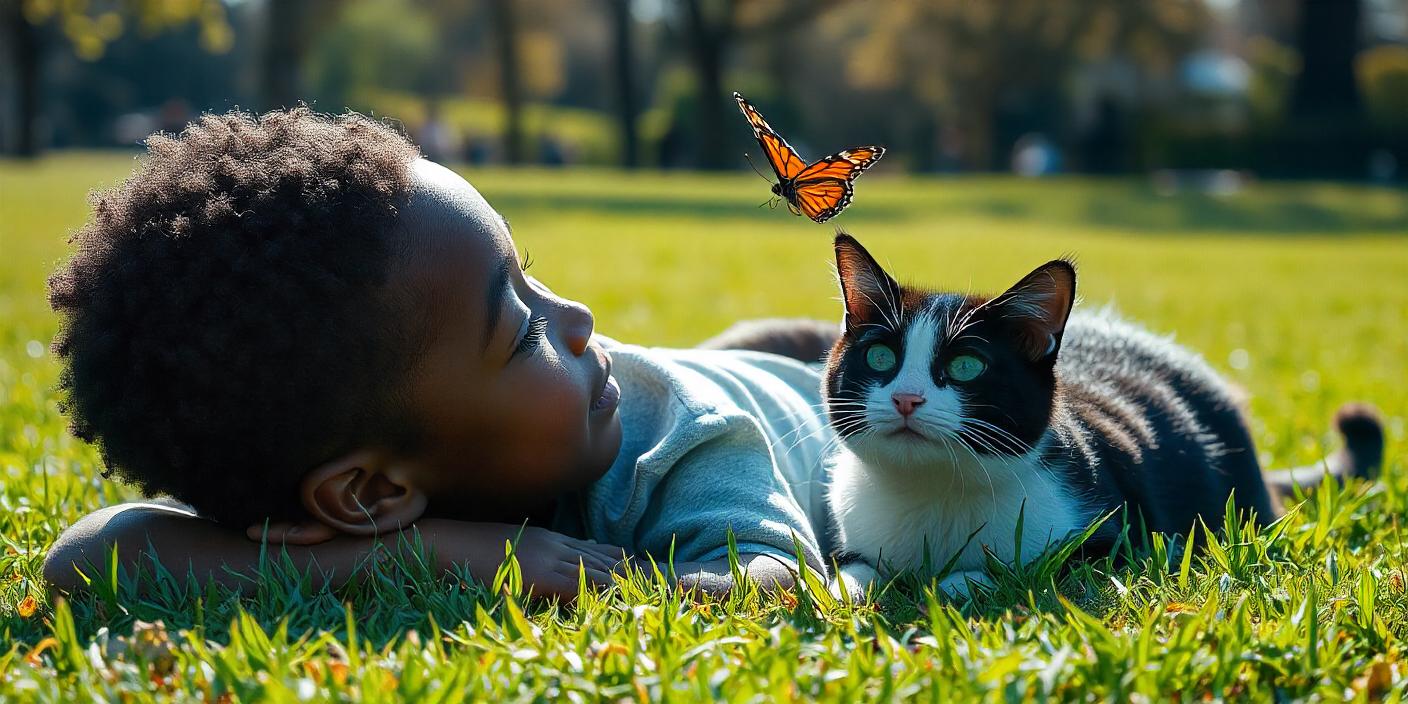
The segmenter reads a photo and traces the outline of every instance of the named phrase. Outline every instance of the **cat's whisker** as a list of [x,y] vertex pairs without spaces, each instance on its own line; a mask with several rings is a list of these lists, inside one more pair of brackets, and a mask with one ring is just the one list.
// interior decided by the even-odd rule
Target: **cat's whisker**
[[976,408],[988,408],[996,410],[1000,413],[1009,421],[1014,425],[1018,425],[1018,423],[1006,409],[992,404],[978,404],[965,400],[965,406]]
[[974,459],[974,463],[983,473],[988,483],[989,489],[989,496],[992,508],[990,519],[995,519],[999,512],[996,488],[993,478],[986,465],[973,449],[965,444],[964,447]]
[[988,421],[978,418],[965,418],[964,423],[982,427],[990,430],[1017,443],[1021,447],[1030,450],[1031,446],[1023,442],[1009,431]]
[[891,310],[895,315],[897,321],[896,332],[902,329],[904,309],[899,303],[901,296],[900,291],[895,291],[893,297],[891,296],[890,283],[887,279],[884,283],[882,291]]
[[866,406],[868,402],[857,399],[853,400],[847,399],[835,399],[815,404],[810,404],[806,407],[813,410],[824,410],[835,407],[840,408],[853,407],[857,406],[862,407]]
[[[974,442],[987,449],[988,451],[1000,456],[993,447],[991,443],[976,435],[970,432],[971,429],[961,429],[960,433]],[[1006,469],[1009,476],[1016,480],[1021,489],[1022,496],[1030,496],[1029,492],[1021,475],[1013,470],[1008,462],[1002,462],[1001,466]],[[986,463],[983,470],[987,471]]]
[[985,344],[991,344],[987,339],[977,335],[971,334],[961,334],[952,340],[952,344],[956,344],[965,340],[976,340]]
[[989,519],[994,519],[999,515],[999,510],[995,483],[990,473],[982,459],[973,449],[966,444],[961,443],[962,447],[973,457],[975,465],[982,470],[988,482],[990,496],[992,507],[992,513]]
[[855,327],[860,328],[872,327],[877,328],[885,332],[894,332],[891,328],[886,325],[882,325],[878,323],[866,323],[858,323]]
[[986,421],[979,419],[969,418],[964,420],[965,426],[974,429],[982,430],[996,441],[1000,441],[1008,449],[1019,455],[1031,452],[1034,448],[1017,438],[1009,432]]
[[963,473],[959,465],[958,457],[953,448],[954,442],[946,436],[943,439],[943,446],[949,455],[951,463],[950,480],[948,487],[946,489],[946,493],[952,485],[955,475],[960,475]]
[[870,302],[871,306],[880,312],[885,323],[892,326],[891,330],[897,333],[902,329],[899,319],[891,317],[892,309],[888,306],[882,306],[878,303],[863,289],[859,289],[859,292]]
[[[774,442],[770,444],[770,450],[775,450],[777,446],[787,442],[787,446],[782,454],[788,454],[806,441],[827,431],[828,427],[824,425],[811,428],[810,431],[802,435],[798,435],[803,431],[808,429],[806,425],[802,425],[781,436]],[[789,436],[799,436],[793,441],[789,441]]]

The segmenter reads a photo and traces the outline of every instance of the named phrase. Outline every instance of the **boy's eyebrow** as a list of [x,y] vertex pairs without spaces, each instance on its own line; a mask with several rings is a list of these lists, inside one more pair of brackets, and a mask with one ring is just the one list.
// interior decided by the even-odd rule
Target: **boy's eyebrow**
[[501,262],[491,277],[486,297],[487,307],[486,325],[482,346],[485,352],[501,317],[502,305],[509,273],[507,262]]

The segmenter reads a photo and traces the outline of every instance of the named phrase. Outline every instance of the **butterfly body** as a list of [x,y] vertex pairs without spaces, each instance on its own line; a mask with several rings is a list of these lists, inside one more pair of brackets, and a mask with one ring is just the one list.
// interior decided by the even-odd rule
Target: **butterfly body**
[[778,180],[772,187],[772,193],[785,201],[792,212],[805,215],[817,223],[825,222],[841,212],[851,203],[854,193],[853,181],[885,154],[884,147],[874,146],[853,147],[808,164],[762,117],[760,113],[742,96],[735,92],[734,97],[753,130],[754,134]]

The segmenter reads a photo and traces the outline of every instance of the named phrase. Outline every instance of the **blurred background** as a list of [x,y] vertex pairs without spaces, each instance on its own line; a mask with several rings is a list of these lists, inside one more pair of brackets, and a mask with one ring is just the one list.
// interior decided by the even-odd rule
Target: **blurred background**
[[0,0],[0,145],[5,153],[27,157],[65,148],[135,148],[152,130],[176,130],[201,111],[263,110],[304,101],[323,111],[350,109],[396,118],[434,159],[472,164],[605,165],[650,169],[742,169],[749,138],[728,95],[739,89],[808,157],[860,142],[886,144],[892,151],[880,168],[914,172],[1149,173],[1160,189],[1232,190],[1251,177],[1403,181],[1408,170],[1408,3],[1403,0],[920,0],[885,2],[848,0]]

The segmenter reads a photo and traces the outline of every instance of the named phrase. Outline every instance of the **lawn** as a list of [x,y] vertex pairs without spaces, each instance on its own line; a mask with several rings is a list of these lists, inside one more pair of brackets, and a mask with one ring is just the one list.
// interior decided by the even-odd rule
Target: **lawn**
[[[1107,303],[1205,353],[1211,363],[1251,391],[1256,440],[1269,467],[1311,462],[1334,446],[1327,419],[1343,400],[1370,399],[1386,413],[1390,443],[1383,492],[1360,485],[1322,491],[1274,528],[1214,536],[1209,550],[1183,555],[1175,546],[1134,537],[1125,567],[1107,561],[1000,574],[998,592],[955,604],[914,583],[896,584],[874,604],[837,603],[807,587],[772,597],[741,589],[724,599],[690,602],[641,574],[569,607],[522,598],[510,577],[498,590],[428,573],[413,561],[382,566],[371,579],[337,592],[312,590],[273,559],[255,596],[244,600],[161,573],[117,578],[101,567],[91,571],[95,594],[67,601],[50,599],[37,575],[45,550],[62,528],[90,509],[135,497],[99,476],[95,452],[67,436],[51,392],[58,368],[46,350],[56,324],[42,296],[45,277],[64,253],[66,235],[86,218],[85,191],[116,182],[131,166],[131,155],[61,155],[34,164],[0,163],[0,700],[175,699],[228,700],[414,699],[418,701],[596,699],[854,700],[861,698],[1154,700],[1401,697],[1408,685],[1400,638],[1408,634],[1407,549],[1398,518],[1408,515],[1408,443],[1408,196],[1401,190],[1316,184],[1258,184],[1233,197],[1157,196],[1145,181],[906,178],[881,172],[860,180],[857,204],[835,222],[855,234],[902,279],[961,289],[998,290],[1055,255],[1075,255],[1085,307]],[[835,318],[839,306],[830,266],[830,229],[761,207],[767,187],[754,176],[500,170],[465,173],[508,218],[538,277],[594,309],[598,330],[630,342],[689,346],[739,318],[779,315]]]

